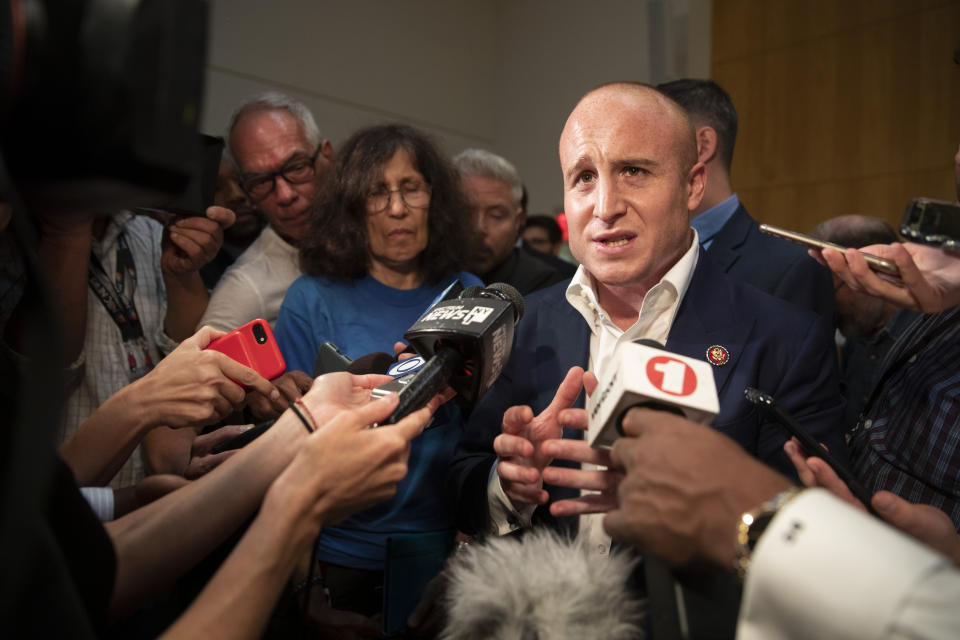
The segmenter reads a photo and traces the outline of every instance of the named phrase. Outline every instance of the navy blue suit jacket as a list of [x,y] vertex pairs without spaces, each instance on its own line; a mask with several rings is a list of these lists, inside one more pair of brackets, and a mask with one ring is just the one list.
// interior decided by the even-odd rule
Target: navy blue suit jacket
[[[781,448],[789,434],[778,425],[761,420],[756,408],[742,397],[745,386],[754,386],[773,395],[780,405],[843,460],[847,456],[842,430],[843,399],[840,395],[832,330],[818,314],[798,308],[726,276],[701,248],[697,266],[668,336],[666,350],[705,361],[708,348],[716,344],[725,347],[731,356],[727,364],[713,368],[721,409],[712,426],[729,436],[766,463],[795,479],[795,471]],[[449,470],[447,489],[458,527],[469,534],[487,529],[487,479],[496,458],[491,443],[501,431],[502,415],[512,405],[530,405],[536,414],[548,405],[569,368],[588,365],[590,333],[584,318],[565,300],[566,281],[527,297],[527,312],[517,327],[512,355],[500,378],[476,406],[466,426]],[[547,486],[553,500],[573,495],[569,489]],[[578,431],[564,436],[579,437]]]
[[729,275],[798,306],[818,312],[830,323],[834,323],[835,295],[832,278],[829,270],[810,258],[805,247],[761,232],[758,224],[741,204],[731,217],[714,237],[707,252],[710,257]]

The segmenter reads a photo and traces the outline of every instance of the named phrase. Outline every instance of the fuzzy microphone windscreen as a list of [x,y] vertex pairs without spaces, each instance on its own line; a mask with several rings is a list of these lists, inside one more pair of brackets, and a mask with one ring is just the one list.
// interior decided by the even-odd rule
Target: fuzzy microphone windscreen
[[640,625],[645,603],[630,593],[627,582],[638,561],[637,556],[628,550],[616,550],[608,556],[597,555],[582,539],[571,540],[546,529],[537,529],[519,538],[511,537],[494,538],[467,546],[450,562],[447,598],[447,625],[440,637],[444,640],[536,640],[580,640],[584,638],[603,638],[607,640],[622,640],[643,638]]

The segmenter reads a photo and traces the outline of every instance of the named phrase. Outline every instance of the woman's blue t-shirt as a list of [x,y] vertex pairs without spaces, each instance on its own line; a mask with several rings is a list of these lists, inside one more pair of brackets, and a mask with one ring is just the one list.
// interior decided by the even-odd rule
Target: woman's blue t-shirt
[[[301,276],[288,289],[276,322],[275,335],[289,370],[312,371],[318,349],[324,341],[330,341],[352,360],[373,352],[393,353],[393,346],[438,296],[457,278],[464,287],[483,284],[472,274],[459,272],[435,285],[425,285],[409,290],[393,289],[368,276],[358,281],[338,281],[316,276]],[[444,504],[442,484],[461,429],[460,411],[454,403],[447,403],[435,414],[434,425],[413,441],[406,477],[400,482],[393,498],[352,516],[338,526],[324,529],[318,543],[317,558],[322,561],[358,569],[382,570],[386,538],[392,534],[443,530],[453,526]]]

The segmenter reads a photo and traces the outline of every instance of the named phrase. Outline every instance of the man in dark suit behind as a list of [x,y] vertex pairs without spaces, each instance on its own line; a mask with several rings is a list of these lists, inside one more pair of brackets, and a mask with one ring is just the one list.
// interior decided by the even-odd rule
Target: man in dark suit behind
[[504,282],[513,286],[525,295],[566,279],[564,275],[544,260],[538,259],[520,248],[517,243],[526,215],[521,203],[523,187],[516,169],[507,159],[483,149],[465,149],[452,159],[454,165],[460,175],[461,186],[470,206],[476,234],[474,247],[468,263],[470,270],[485,283]]
[[695,127],[699,159],[706,167],[707,179],[703,198],[699,206],[691,212],[691,226],[698,231],[700,243],[727,274],[798,306],[819,312],[829,323],[834,320],[834,302],[832,281],[829,271],[810,258],[803,247],[760,232],[758,225],[739,201],[731,186],[730,173],[738,125],[737,112],[728,94],[718,85],[710,80],[680,79],[656,87],[686,109]]

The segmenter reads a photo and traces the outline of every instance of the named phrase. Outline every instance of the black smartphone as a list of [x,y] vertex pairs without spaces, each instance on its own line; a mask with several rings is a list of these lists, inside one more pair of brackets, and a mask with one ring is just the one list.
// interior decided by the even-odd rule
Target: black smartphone
[[314,377],[333,372],[346,371],[353,360],[342,353],[338,346],[329,341],[323,342],[318,350],[312,373]]
[[905,239],[915,242],[936,246],[953,251],[960,251],[960,204],[927,198],[914,198],[908,205],[901,221],[900,232]]
[[[830,248],[840,251],[845,251],[847,247],[812,237],[808,235],[767,224],[760,224],[759,228],[761,232],[778,237],[810,247],[821,249]],[[877,256],[861,252],[872,270],[884,273],[893,276],[899,276],[899,269],[895,263]]]
[[812,436],[789,414],[778,406],[772,396],[752,387],[746,387],[744,391],[745,398],[750,402],[758,407],[761,412],[769,416],[788,430],[801,444],[809,456],[815,456],[825,461],[846,484],[854,496],[864,504],[869,512],[876,514],[870,505],[872,495],[854,474],[844,466],[821,444]]

